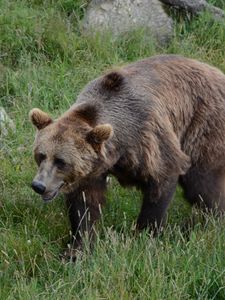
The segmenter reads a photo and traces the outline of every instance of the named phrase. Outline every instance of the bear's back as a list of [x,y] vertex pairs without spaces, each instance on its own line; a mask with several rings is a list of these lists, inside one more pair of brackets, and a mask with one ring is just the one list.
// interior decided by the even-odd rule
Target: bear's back
[[76,104],[85,103],[89,103],[97,107],[99,112],[98,119],[98,123],[110,123],[113,127],[118,140],[125,140],[125,147],[135,147],[135,143],[141,143],[141,132],[167,126],[173,130],[180,141],[182,147],[188,155],[192,156],[193,160],[197,160],[201,155],[201,148],[209,158],[213,153],[214,147],[205,141],[216,141],[218,151],[225,152],[223,143],[218,144],[218,141],[225,139],[225,75],[219,70],[202,62],[176,55],[162,55],[142,60],[128,65],[112,71],[100,77],[89,83],[80,95]]

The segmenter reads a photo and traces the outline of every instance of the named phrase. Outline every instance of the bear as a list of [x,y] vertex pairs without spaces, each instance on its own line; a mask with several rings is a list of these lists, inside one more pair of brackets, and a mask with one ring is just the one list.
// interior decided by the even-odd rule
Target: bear
[[64,194],[73,237],[73,249],[82,249],[82,240],[86,232],[92,240],[94,225],[101,213],[101,207],[105,202],[108,175],[115,176],[121,185],[126,187],[134,186],[142,192],[143,196],[141,210],[137,220],[137,230],[148,228],[155,235],[165,224],[166,212],[178,184],[183,188],[185,197],[192,205],[196,205],[204,210],[220,214],[225,212],[225,76],[220,70],[205,63],[178,55],[158,55],[113,69],[87,84],[73,105],[60,118],[54,120],[46,113],[37,108],[30,110],[30,119],[37,130],[34,145],[34,157],[38,166],[38,171],[32,183],[33,190],[41,195],[44,201],[51,201],[60,191]]

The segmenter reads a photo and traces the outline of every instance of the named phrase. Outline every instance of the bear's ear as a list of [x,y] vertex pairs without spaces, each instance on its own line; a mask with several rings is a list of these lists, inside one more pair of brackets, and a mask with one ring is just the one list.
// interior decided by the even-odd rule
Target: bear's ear
[[113,133],[113,129],[111,125],[109,124],[101,124],[103,125],[98,125],[95,127],[88,133],[86,138],[89,143],[93,145],[100,145],[105,141],[112,137]]
[[118,90],[120,88],[124,81],[124,77],[122,73],[118,71],[112,71],[104,76],[103,79],[102,83],[104,88],[106,88],[108,90]]
[[44,128],[48,125],[53,122],[49,115],[41,110],[37,108],[35,108],[31,110],[29,114],[29,117],[34,126],[39,130]]

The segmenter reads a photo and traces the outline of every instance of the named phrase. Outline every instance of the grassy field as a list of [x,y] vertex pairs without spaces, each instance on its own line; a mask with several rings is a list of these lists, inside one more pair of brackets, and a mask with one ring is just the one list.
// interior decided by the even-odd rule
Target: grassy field
[[[209,15],[204,14],[191,22],[186,18],[176,14],[176,24],[175,37],[167,47],[161,49],[141,30],[115,40],[109,36],[84,36],[79,25],[85,5],[85,1],[60,0],[23,0],[19,1],[0,0],[0,106],[4,106],[16,125],[16,131],[0,141],[0,299],[55,299],[108,299],[119,300],[148,299],[152,300],[171,299],[214,299],[221,300],[225,298],[225,219],[216,219],[211,216],[203,216],[196,210],[192,210],[183,199],[182,191],[178,189],[168,215],[168,225],[163,234],[153,240],[144,232],[136,237],[132,229],[139,210],[140,196],[136,190],[124,190],[113,180],[108,193],[108,202],[99,225],[99,233],[94,251],[91,255],[87,251],[79,256],[76,263],[62,263],[59,258],[59,254],[69,236],[69,227],[62,196],[46,206],[31,189],[30,184],[36,169],[32,155],[32,147],[34,130],[28,120],[28,111],[34,107],[39,107],[56,117],[70,106],[86,83],[113,65],[118,65],[160,53],[178,53],[204,61],[216,66],[225,72],[225,24],[213,21]],[[184,226],[193,215],[198,220],[190,231],[183,231]],[[212,1],[225,10],[224,0]]]

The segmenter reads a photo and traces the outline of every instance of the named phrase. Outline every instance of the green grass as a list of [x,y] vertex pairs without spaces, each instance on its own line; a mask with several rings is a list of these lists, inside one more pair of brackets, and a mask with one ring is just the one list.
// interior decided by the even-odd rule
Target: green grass
[[[192,211],[183,198],[182,191],[178,189],[168,215],[168,225],[163,234],[153,240],[144,232],[138,236],[134,234],[133,225],[137,217],[140,205],[140,194],[134,190],[124,190],[113,180],[108,193],[108,201],[99,224],[99,234],[92,254],[87,250],[79,256],[75,264],[70,263],[64,264],[59,260],[59,254],[69,235],[69,227],[62,196],[47,206],[30,190],[30,183],[36,170],[32,155],[32,146],[34,131],[28,120],[28,111],[34,107],[39,107],[56,117],[70,106],[86,83],[113,65],[119,65],[159,53],[178,53],[210,63],[225,71],[225,23],[215,21],[206,13],[191,22],[181,16],[177,16],[175,37],[167,47],[160,48],[141,30],[114,40],[110,35],[84,36],[80,26],[80,19],[87,1],[57,0],[32,0],[12,1],[0,0],[0,106],[4,106],[16,125],[16,131],[1,139],[0,158],[0,299],[127,299],[149,299],[153,300],[170,299],[225,299],[225,219],[215,219],[211,216],[203,216],[196,210]],[[182,229],[193,214],[198,221],[192,229],[186,232]],[[224,1],[220,0],[212,2],[225,9]]]

